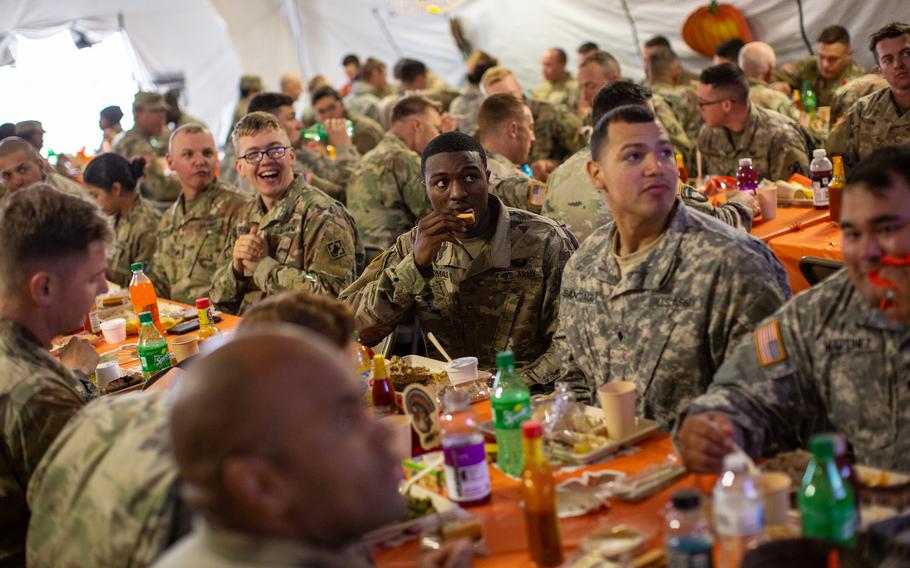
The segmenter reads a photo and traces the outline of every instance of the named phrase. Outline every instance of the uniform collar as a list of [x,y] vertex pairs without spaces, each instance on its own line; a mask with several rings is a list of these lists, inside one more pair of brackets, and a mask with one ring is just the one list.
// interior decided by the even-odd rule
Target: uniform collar
[[7,336],[28,345],[33,346],[38,350],[46,351],[46,346],[42,345],[41,343],[31,330],[17,321],[7,316],[0,316],[0,334]]
[[389,131],[384,134],[383,140],[390,144],[398,147],[403,150],[416,154],[411,148],[409,148],[405,142],[400,136],[393,132]]
[[260,227],[272,222],[284,223],[289,219],[294,210],[295,206],[306,186],[305,177],[296,173],[293,180],[289,186],[285,194],[275,205],[271,210],[267,210],[261,196],[258,194],[254,203],[256,213],[259,218]]
[[488,161],[493,161],[501,164],[513,170],[517,170],[518,166],[508,158],[502,154],[494,151],[489,151],[485,149],[487,156]]

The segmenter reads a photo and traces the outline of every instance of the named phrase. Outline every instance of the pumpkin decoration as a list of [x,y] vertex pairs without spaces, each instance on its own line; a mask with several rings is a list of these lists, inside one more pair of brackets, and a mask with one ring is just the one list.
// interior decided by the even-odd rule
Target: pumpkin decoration
[[739,38],[747,43],[752,41],[751,33],[743,15],[737,8],[730,4],[720,3],[716,0],[712,0],[709,5],[700,7],[688,17],[683,26],[682,36],[687,45],[696,52],[708,58],[713,57],[717,46],[728,39]]

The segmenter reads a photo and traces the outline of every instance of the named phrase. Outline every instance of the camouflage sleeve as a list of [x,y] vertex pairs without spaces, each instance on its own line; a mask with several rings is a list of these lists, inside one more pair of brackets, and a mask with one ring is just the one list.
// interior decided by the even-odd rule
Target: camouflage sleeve
[[360,155],[364,155],[380,143],[385,133],[380,129],[374,128],[362,128],[359,130],[355,130],[353,142]]
[[529,199],[529,178],[524,178],[520,176],[511,176],[499,181],[493,189],[493,193],[502,200],[505,205],[509,207],[517,208],[538,213],[540,212],[540,207],[531,210]]
[[327,180],[311,172],[308,183],[321,190],[331,197],[343,203],[346,201],[345,188],[337,183]]
[[210,301],[220,309],[231,314],[238,314],[242,300],[251,279],[236,273],[233,267],[233,251],[237,238],[237,232],[233,230],[222,253],[220,266],[213,275],[210,293]]
[[[794,89],[802,89],[802,81],[806,71],[807,66],[816,64],[814,58],[810,57],[794,62],[790,62],[782,66],[782,69],[777,73],[781,80],[786,82]],[[788,73],[788,69],[793,69]]]
[[564,150],[564,154],[563,158],[567,158],[581,149],[585,146],[587,142],[582,134],[582,122],[580,118],[566,106],[562,105],[558,111],[558,136],[560,145]]
[[298,161],[316,175],[328,181],[343,187],[355,168],[359,158],[359,153],[355,147],[351,146],[336,149],[335,161],[327,156],[323,156],[318,153],[307,148],[298,149],[296,153]]
[[260,290],[270,295],[288,290],[304,288],[317,293],[321,293],[337,297],[343,289],[353,282],[356,275],[357,250],[353,227],[324,208],[317,211],[312,211],[302,220],[301,236],[304,255],[302,268],[286,265],[269,256],[260,261],[252,276],[252,280]]
[[152,281],[159,298],[171,299],[171,283],[168,275],[167,266],[171,261],[162,251],[161,247],[156,247],[155,251],[146,273]]
[[372,262],[358,280],[341,294],[341,299],[351,304],[355,312],[359,331],[363,341],[370,345],[376,344],[392,332],[404,314],[411,309],[417,297],[423,295],[428,296],[432,294],[426,280],[417,268],[410,246],[405,245],[404,239],[400,237],[394,246],[383,253]]
[[427,191],[421,171],[419,157],[412,155],[397,154],[403,158],[390,173],[398,178],[399,186],[404,203],[413,216],[419,219],[430,213],[433,210],[427,195]]
[[772,180],[785,180],[789,178],[794,167],[798,167],[800,171],[807,172],[809,162],[805,139],[797,129],[788,129],[772,146],[772,154],[769,161],[769,174]]
[[856,121],[856,112],[857,104],[846,114],[843,120],[832,129],[827,140],[827,150],[830,156],[839,153],[843,155],[845,163],[848,167],[857,164],[859,160],[856,140],[854,135],[858,128]]
[[[134,237],[131,249],[131,259],[135,259],[136,262],[141,261],[145,261],[147,269],[153,262],[158,243],[156,231],[151,229],[137,233]],[[131,278],[131,274],[127,277]]]
[[751,231],[752,219],[752,212],[750,207],[735,201],[729,201],[718,207],[714,207],[706,196],[690,186],[684,185],[680,196],[684,203],[691,208],[716,218],[720,221],[735,228],[740,228],[747,232]]

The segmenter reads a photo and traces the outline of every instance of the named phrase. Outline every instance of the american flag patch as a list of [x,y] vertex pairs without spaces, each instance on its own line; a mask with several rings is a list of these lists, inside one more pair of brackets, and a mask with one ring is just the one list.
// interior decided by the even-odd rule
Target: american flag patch
[[544,202],[544,198],[546,187],[542,182],[533,179],[529,181],[529,201],[532,206],[542,206]]
[[774,320],[761,326],[755,330],[755,343],[759,364],[764,367],[777,363],[786,359],[787,355],[781,336],[779,322],[778,320]]

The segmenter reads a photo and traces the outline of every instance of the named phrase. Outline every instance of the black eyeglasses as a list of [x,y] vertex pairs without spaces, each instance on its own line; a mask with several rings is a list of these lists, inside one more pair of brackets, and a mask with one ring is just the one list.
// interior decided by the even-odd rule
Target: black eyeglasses
[[282,158],[290,147],[279,146],[260,151],[253,151],[239,157],[242,159],[251,164],[256,164],[260,163],[265,155],[272,159],[277,160]]

